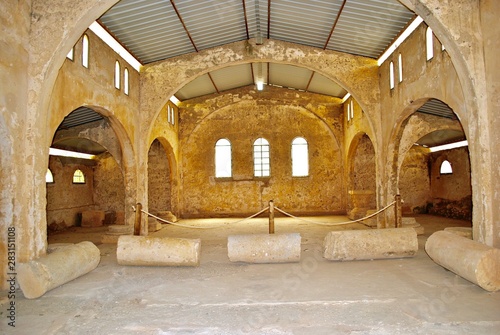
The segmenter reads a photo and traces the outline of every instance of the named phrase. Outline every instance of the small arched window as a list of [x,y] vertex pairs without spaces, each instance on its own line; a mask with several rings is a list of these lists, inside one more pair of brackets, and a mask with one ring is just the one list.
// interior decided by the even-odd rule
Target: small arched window
[[434,55],[434,51],[433,49],[434,45],[433,40],[433,32],[431,28],[429,26],[426,31],[426,56],[427,60],[428,60],[432,59]]
[[120,64],[117,59],[117,61],[115,63],[115,67],[114,84],[116,89],[120,89],[120,75],[121,73]]
[[394,63],[391,61],[389,65],[390,87],[390,89],[393,89],[395,85],[394,80]]
[[444,160],[441,164],[440,169],[440,174],[451,174],[453,173],[451,164],[448,160]]
[[215,176],[218,178],[227,178],[232,176],[232,167],[231,142],[226,139],[219,139],[215,145]]
[[79,169],[75,170],[75,171],[73,175],[73,183],[76,184],[85,184],[85,176],[81,170]]
[[124,78],[123,89],[125,94],[128,95],[129,93],[129,72],[128,68],[125,68],[124,71]]
[[82,43],[82,65],[87,68],[89,67],[89,40],[87,35],[86,34],[83,36]]
[[50,169],[47,169],[46,176],[46,183],[54,183],[54,180],[53,175]]
[[266,139],[262,138],[258,138],[253,144],[254,158],[254,177],[266,177],[270,176],[270,148],[269,143]]
[[402,57],[401,52],[398,56],[398,68],[399,82],[401,83],[403,80],[403,70]]
[[308,144],[306,140],[301,137],[296,137],[292,142],[291,152],[292,162],[292,176],[296,177],[309,176],[308,148]]

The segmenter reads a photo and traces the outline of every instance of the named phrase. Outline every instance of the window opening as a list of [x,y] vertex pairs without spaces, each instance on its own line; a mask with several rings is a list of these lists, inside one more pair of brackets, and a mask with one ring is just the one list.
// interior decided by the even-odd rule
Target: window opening
[[258,138],[253,144],[254,152],[254,176],[259,177],[266,177],[270,176],[270,150],[269,143],[266,139],[262,138]]
[[125,68],[124,71],[124,81],[123,86],[124,92],[127,96],[129,93],[129,72],[128,68]]
[[390,82],[390,89],[393,89],[395,84],[394,83],[394,64],[391,60],[389,67],[390,77],[389,76]]
[[87,68],[89,67],[89,40],[87,35],[85,35],[83,36],[82,45],[82,65]]
[[74,47],[72,47],[69,51],[66,57],[70,60],[73,61],[74,59]]
[[441,164],[440,170],[440,174],[451,174],[453,173],[451,164],[448,160],[444,160]]
[[402,56],[400,53],[398,56],[398,68],[399,82],[401,83],[403,80],[403,69],[402,60]]
[[46,183],[54,183],[54,180],[53,175],[50,169],[47,169],[46,176]]
[[115,74],[114,78],[115,86],[116,89],[120,89],[120,72],[121,74],[120,64],[117,60],[115,63]]
[[306,140],[301,137],[296,137],[292,142],[291,154],[292,158],[292,176],[296,177],[309,176],[308,148],[308,144]]
[[83,173],[80,169],[76,169],[73,176],[73,183],[76,184],[84,184],[85,182],[85,175]]
[[232,177],[232,165],[231,148],[231,144],[229,140],[225,139],[219,139],[215,145],[215,175],[217,178]]
[[349,103],[350,107],[350,111],[351,115],[350,114],[350,119],[353,119],[354,117],[354,109],[353,100],[351,99]]
[[432,59],[434,54],[433,47],[433,32],[431,28],[429,26],[426,31],[426,50],[427,60],[428,60]]

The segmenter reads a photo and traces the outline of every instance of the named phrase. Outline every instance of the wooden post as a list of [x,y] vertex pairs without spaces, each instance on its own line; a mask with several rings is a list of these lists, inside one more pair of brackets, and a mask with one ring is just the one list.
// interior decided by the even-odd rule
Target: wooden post
[[269,203],[269,234],[274,234],[274,207],[273,200],[270,200]]
[[141,203],[137,203],[136,206],[135,216],[134,231],[134,235],[139,236],[140,236],[141,232],[141,221],[142,205]]
[[402,212],[401,201],[401,197],[398,193],[395,197],[395,207],[394,205],[395,213],[395,227],[398,228],[402,227]]

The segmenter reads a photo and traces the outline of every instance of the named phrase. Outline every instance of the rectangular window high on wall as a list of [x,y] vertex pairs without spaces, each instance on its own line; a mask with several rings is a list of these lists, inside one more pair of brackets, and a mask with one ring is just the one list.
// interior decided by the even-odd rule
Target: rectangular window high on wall
[[309,169],[308,148],[308,144],[306,140],[302,137],[298,137],[293,140],[291,149],[292,165],[292,176],[297,177],[303,177],[309,175]]
[[215,149],[215,176],[218,178],[227,178],[232,176],[232,167],[231,142],[226,139],[220,139],[216,142]]
[[120,64],[117,60],[115,63],[115,69],[114,84],[116,89],[120,89],[120,77],[121,71]]
[[266,177],[270,176],[270,150],[269,143],[266,139],[262,138],[258,138],[254,143],[253,147],[254,149],[254,177]]
[[129,72],[128,68],[125,68],[124,71],[124,76],[123,89],[125,94],[128,95],[129,95]]
[[87,35],[84,35],[82,41],[82,65],[87,68],[89,67],[89,40]]

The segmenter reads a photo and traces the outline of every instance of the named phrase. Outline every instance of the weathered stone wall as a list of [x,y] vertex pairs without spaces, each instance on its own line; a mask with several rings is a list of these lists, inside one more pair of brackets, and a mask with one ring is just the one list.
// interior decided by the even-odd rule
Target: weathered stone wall
[[[215,216],[252,214],[267,206],[269,200],[274,200],[276,206],[294,213],[322,214],[344,211],[343,161],[339,143],[342,139],[336,137],[342,127],[341,99],[320,97],[312,94],[271,87],[267,87],[260,92],[251,87],[231,91],[220,95],[208,96],[183,102],[180,108],[180,136],[182,155],[182,216]],[[308,142],[310,171],[308,177],[292,177],[291,166],[291,142],[297,136],[304,137]],[[263,137],[270,142],[271,174],[269,178],[254,177],[253,162],[253,143],[258,137]],[[230,140],[232,147],[232,178],[215,178],[214,153],[216,141],[222,138]]]
[[420,146],[412,146],[411,148],[406,154],[400,169],[399,186],[400,195],[403,202],[402,207],[403,213],[409,213],[414,214],[427,212],[427,206],[431,199],[431,188],[429,166],[429,150]]
[[[48,229],[55,231],[79,224],[79,215],[82,211],[94,209],[94,178],[93,161],[85,162],[84,160],[65,157],[51,156],[49,160],[49,168],[53,175],[54,183],[47,183],[47,221]],[[76,169],[80,169],[84,174],[86,180],[85,184],[73,184],[73,175]]]
[[[467,147],[464,147],[446,151],[433,153],[430,155],[431,167],[431,187],[432,205],[429,209],[429,213],[454,218],[472,220],[472,196],[470,172],[470,167],[469,152]],[[451,164],[453,170],[453,174],[440,174],[440,169],[441,165],[444,160],[448,160]]]
[[98,155],[97,164],[94,169],[94,190],[93,194],[95,209],[113,213],[125,211],[125,193],[124,180],[122,172],[114,157],[108,152]]
[[148,156],[148,207],[150,212],[153,213],[161,211],[171,211],[172,208],[171,203],[171,180],[169,162],[165,150],[159,141],[155,140],[151,145]]
[[349,190],[349,194],[351,198],[353,208],[376,209],[376,176],[375,153],[373,145],[369,137],[365,134],[359,138],[353,158],[352,171],[350,171],[351,188]]

